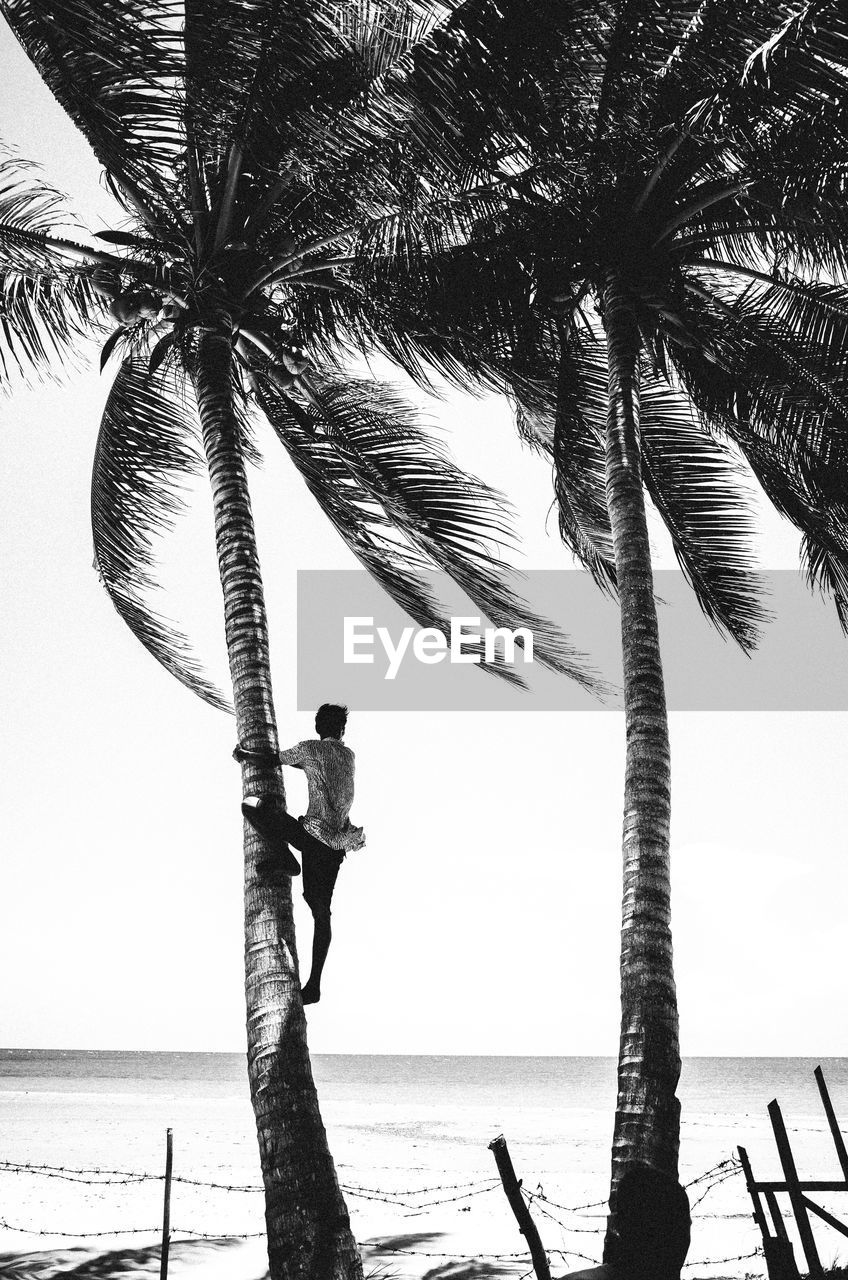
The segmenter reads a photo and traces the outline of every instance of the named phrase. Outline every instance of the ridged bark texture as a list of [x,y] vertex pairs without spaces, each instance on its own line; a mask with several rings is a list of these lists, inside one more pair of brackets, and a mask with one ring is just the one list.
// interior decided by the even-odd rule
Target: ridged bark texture
[[621,947],[621,1029],[612,1164],[613,1209],[615,1188],[629,1163],[644,1162],[677,1178],[680,1106],[675,1094],[680,1072],[677,1001],[673,972],[670,920],[670,758],[667,714],[640,463],[638,352],[640,339],[632,305],[616,272],[606,278],[603,298],[608,357],[608,416],[606,446],[606,489],[620,599],[626,735],[626,758],[623,833],[623,890]]
[[[245,901],[245,974],[249,1084],[256,1120],[265,1193],[269,1261],[272,1280],[361,1280],[362,1268],[321,1120],[307,1046],[305,1019],[300,994],[290,880],[271,886],[256,877],[256,861],[273,853],[246,822],[244,826]],[[232,402],[231,377],[232,345],[225,334],[204,333],[198,344],[194,381],[213,496],[217,552],[224,599],[225,625],[239,742],[252,750],[277,751],[278,743],[271,687],[267,622],[247,481]],[[281,767],[247,760],[242,767],[243,794],[284,796]]]

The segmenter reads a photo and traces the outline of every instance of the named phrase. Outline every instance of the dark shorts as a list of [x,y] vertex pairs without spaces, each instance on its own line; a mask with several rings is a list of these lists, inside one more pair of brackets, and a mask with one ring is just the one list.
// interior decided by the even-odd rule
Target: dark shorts
[[286,812],[277,811],[274,816],[273,822],[278,825],[275,831],[291,845],[300,852],[320,856],[326,854],[334,855],[336,851],[309,833],[304,826],[304,817],[297,819]]
[[303,825],[303,817],[297,819],[285,812],[277,812],[274,821],[279,824],[279,833],[301,854],[303,897],[313,914],[330,913],[331,901],[338,873],[345,854],[333,849],[309,833]]
[[314,915],[320,912],[330,915],[332,896],[339,871],[345,856],[343,852],[337,852],[329,849],[325,852],[314,852],[310,850],[304,850],[301,855],[303,892],[304,899]]

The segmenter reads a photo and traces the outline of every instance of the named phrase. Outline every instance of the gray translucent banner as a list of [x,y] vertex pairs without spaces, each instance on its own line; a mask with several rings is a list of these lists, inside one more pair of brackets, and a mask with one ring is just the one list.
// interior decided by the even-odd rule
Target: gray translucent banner
[[[617,602],[600,592],[586,573],[578,571],[537,571],[517,576],[511,586],[533,612],[557,624],[584,657],[583,669],[593,671],[612,689],[603,700],[589,694],[578,682],[548,670],[540,662],[540,643],[533,629],[533,662],[526,662],[529,644],[509,654],[502,638],[489,638],[496,661],[512,657],[509,666],[528,686],[520,688],[467,659],[483,651],[488,622],[445,576],[435,575],[429,582],[430,591],[445,603],[444,618],[454,620],[454,637],[426,633],[392,601],[365,571],[301,571],[298,575],[298,710],[311,710],[326,701],[341,701],[354,710],[417,711],[620,710],[621,662]],[[764,604],[772,618],[763,625],[760,646],[750,658],[707,622],[680,571],[661,571],[654,574],[669,709],[679,711],[803,711],[848,710],[848,640],[842,635],[833,605],[809,589],[798,571],[774,571],[762,574]],[[475,645],[468,636],[482,637]]]

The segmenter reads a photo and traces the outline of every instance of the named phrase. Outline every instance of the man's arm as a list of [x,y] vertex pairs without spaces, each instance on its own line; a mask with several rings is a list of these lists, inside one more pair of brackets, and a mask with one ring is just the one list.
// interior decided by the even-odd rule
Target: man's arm
[[274,761],[279,760],[281,764],[304,768],[304,758],[307,753],[304,749],[308,747],[308,742],[301,742],[289,749],[280,751],[277,756],[273,752],[253,751],[237,745],[232,754],[234,759],[240,762],[247,759],[268,760]]
[[304,768],[304,761],[306,742],[301,742],[291,748],[279,751],[279,759],[281,764],[299,768]]

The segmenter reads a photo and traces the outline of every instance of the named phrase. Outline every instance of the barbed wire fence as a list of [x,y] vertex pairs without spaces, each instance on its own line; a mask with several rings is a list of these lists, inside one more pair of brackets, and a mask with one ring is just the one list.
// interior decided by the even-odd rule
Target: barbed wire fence
[[[459,1182],[450,1182],[393,1190],[344,1182],[341,1188],[347,1197],[392,1207],[412,1216],[433,1208],[456,1204],[465,1212],[470,1201],[500,1189],[499,1176]],[[128,1187],[165,1182],[165,1174],[104,1167],[79,1167],[0,1160],[0,1174],[63,1180],[92,1188]],[[526,1203],[544,1219],[568,1235],[603,1236],[605,1229],[606,1199],[569,1206],[548,1195],[540,1182],[534,1190],[521,1186]],[[358,1243],[381,1255],[464,1261],[507,1263],[524,1267],[529,1257],[528,1250],[468,1253],[400,1245],[395,1235],[382,1241],[373,1239]],[[161,1225],[119,1227],[107,1230],[68,1230],[10,1221],[0,1214],[0,1230],[31,1237],[58,1240],[96,1240],[133,1236],[156,1236]],[[687,1183],[694,1218],[750,1218],[750,1213],[725,1213],[695,1212],[715,1188],[742,1173],[739,1160],[733,1157],[722,1160]],[[262,1185],[232,1182],[173,1174],[172,1184],[235,1195],[262,1195]],[[264,1230],[240,1232],[208,1232],[176,1221],[170,1231],[171,1237],[192,1240],[248,1240],[264,1237]],[[689,1270],[749,1261],[763,1254],[760,1247],[748,1252],[726,1257],[695,1259],[684,1264]],[[549,1259],[574,1260],[594,1265],[601,1259],[563,1242],[559,1247],[545,1247]]]

